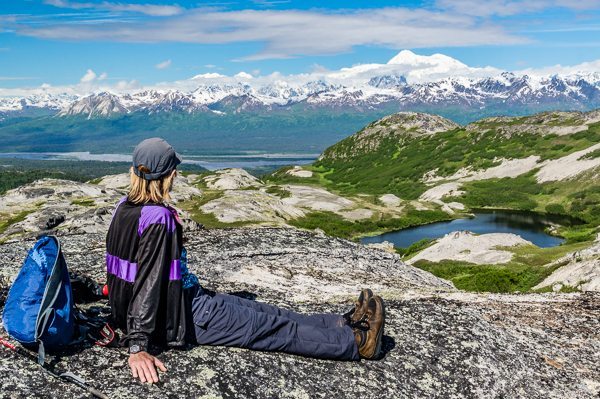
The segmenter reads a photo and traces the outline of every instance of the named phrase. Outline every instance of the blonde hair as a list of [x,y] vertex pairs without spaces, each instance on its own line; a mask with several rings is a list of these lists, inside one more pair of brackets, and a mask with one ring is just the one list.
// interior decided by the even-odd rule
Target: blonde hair
[[[138,204],[144,204],[149,202],[156,203],[161,203],[171,200],[169,192],[172,188],[174,178],[176,174],[175,170],[159,179],[153,180],[147,180],[135,174],[132,166],[130,169],[130,186],[128,194],[129,201]],[[149,169],[143,165],[140,165],[137,169],[144,173],[150,173]]]

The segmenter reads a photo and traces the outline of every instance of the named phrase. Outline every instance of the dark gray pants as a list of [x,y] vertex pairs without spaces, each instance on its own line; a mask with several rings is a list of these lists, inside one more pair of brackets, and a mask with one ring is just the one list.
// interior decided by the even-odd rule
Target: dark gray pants
[[304,315],[274,306],[226,294],[218,294],[211,295],[200,289],[192,301],[192,309],[197,344],[232,346],[256,350],[277,351],[324,359],[359,360],[358,350],[352,329],[344,323],[342,316],[333,314],[324,314]]

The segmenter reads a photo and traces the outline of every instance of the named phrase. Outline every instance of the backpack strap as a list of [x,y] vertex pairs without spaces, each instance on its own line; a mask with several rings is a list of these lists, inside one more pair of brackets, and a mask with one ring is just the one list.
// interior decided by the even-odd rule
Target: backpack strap
[[45,350],[44,346],[43,341],[39,340],[38,343],[38,355],[37,360],[39,365],[43,367],[45,362]]

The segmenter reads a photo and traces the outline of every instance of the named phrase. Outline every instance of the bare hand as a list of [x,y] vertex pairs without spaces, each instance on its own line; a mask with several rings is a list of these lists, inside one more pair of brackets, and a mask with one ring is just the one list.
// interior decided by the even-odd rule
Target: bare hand
[[158,374],[156,370],[157,366],[161,371],[166,372],[167,370],[163,363],[160,360],[146,352],[142,351],[134,354],[131,354],[128,361],[132,374],[134,378],[139,378],[141,382],[155,383],[159,381]]

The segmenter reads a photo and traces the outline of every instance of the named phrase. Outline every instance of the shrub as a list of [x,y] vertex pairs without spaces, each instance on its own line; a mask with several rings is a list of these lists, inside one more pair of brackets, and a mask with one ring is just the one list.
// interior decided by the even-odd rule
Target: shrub
[[554,214],[566,214],[566,211],[564,207],[560,204],[553,204],[555,203],[546,205],[545,209],[547,213]]

